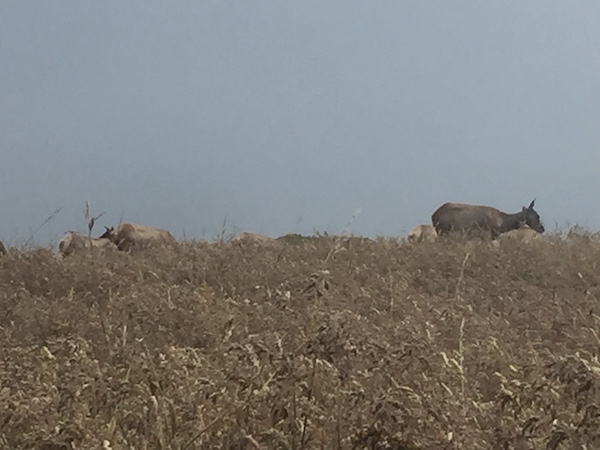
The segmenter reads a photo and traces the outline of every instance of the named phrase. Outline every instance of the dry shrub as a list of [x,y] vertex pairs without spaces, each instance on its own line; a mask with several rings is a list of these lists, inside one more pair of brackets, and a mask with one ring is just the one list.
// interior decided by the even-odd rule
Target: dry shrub
[[271,245],[188,243],[175,252],[151,249],[135,254],[80,254],[63,260],[46,251],[12,252],[0,258],[0,405],[0,447],[14,449],[65,449],[69,448],[246,449],[478,449],[597,448],[600,444],[600,386],[599,341],[600,250],[589,236],[573,235],[525,245],[510,241],[499,247],[484,241],[467,242],[447,239],[412,246],[400,240],[329,237],[307,238],[292,236]]

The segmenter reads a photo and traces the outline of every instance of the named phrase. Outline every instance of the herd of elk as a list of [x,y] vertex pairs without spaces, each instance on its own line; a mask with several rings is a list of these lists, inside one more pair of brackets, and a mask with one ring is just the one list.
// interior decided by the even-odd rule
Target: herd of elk
[[[436,209],[431,217],[431,224],[419,224],[408,233],[408,242],[432,242],[440,237],[456,234],[466,237],[487,237],[498,241],[515,240],[522,242],[530,242],[540,237],[545,231],[539,215],[534,208],[535,198],[528,207],[522,207],[521,211],[514,213],[507,213],[490,206],[448,202]],[[169,231],[145,225],[130,223],[123,223],[114,228],[107,228],[101,236],[93,238],[69,230],[59,243],[59,251],[64,256],[92,248],[111,250],[130,251],[155,246],[177,248],[178,242]],[[231,243],[244,243],[265,244],[276,239],[266,236],[247,232],[243,232],[232,238]],[[8,253],[5,247],[0,241],[0,255]]]
[[59,244],[59,251],[64,256],[92,248],[107,250],[119,250],[127,252],[155,246],[176,248],[178,244],[176,240],[169,231],[143,225],[128,223],[117,225],[117,229],[106,227],[106,231],[100,237],[92,238],[70,231],[62,238]]

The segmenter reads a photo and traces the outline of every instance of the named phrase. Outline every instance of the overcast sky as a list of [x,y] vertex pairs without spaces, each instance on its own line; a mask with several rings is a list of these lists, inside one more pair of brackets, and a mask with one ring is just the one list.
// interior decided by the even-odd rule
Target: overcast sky
[[351,222],[348,232],[369,236],[403,236],[416,224],[429,223],[432,212],[445,201],[485,204],[513,213],[536,197],[536,207],[548,230],[576,223],[598,231],[600,225],[600,1],[331,1],[126,1],[4,0],[0,6],[0,240],[22,243],[60,206],[63,210],[33,235],[37,242],[57,240],[68,230],[85,231],[84,204],[89,200],[93,213],[105,212],[94,234],[122,220],[167,228],[177,237],[215,239],[226,221],[226,232],[251,231],[277,236],[288,233],[340,232]]

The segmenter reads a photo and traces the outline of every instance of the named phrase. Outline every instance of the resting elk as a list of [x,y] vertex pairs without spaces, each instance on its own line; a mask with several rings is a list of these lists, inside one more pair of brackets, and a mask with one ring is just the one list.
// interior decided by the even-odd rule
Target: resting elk
[[500,235],[496,240],[498,242],[509,242],[509,241],[522,243],[527,244],[535,241],[539,241],[543,239],[543,235],[527,226],[525,227],[509,231]]
[[254,244],[258,245],[271,243],[276,241],[274,238],[264,235],[255,233],[247,232],[241,232],[233,237],[230,241],[231,243],[248,244]]
[[119,225],[116,229],[112,227],[105,227],[106,231],[100,238],[108,239],[116,245],[119,250],[126,251],[134,249],[138,249],[150,246],[164,246],[177,247],[177,241],[169,231],[144,225],[128,223],[124,223]]
[[116,246],[108,239],[102,238],[90,238],[86,236],[72,231],[68,231],[59,243],[59,252],[64,256],[68,256],[77,252],[85,251],[85,250],[89,251],[90,247],[108,249],[112,248],[116,250]]
[[424,242],[422,241],[433,242],[437,237],[437,233],[435,229],[432,225],[422,224],[413,228],[408,235],[408,240],[412,242]]

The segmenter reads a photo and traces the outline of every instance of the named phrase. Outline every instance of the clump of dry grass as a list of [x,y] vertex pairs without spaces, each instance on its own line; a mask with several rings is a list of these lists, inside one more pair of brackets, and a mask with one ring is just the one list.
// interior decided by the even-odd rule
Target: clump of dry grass
[[499,248],[485,242],[463,242],[445,239],[413,246],[399,240],[344,237],[295,238],[267,245],[187,243],[176,253],[153,248],[135,255],[123,253],[100,255],[78,254],[62,260],[45,251],[12,251],[0,258],[0,404],[0,447],[14,449],[121,448],[234,449],[283,448],[294,449],[595,448],[600,444],[598,301],[600,293],[600,250],[591,244],[592,236],[572,237],[527,245],[509,242]]

